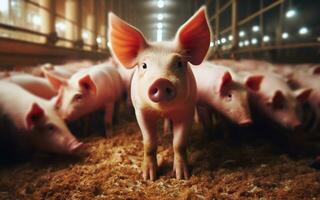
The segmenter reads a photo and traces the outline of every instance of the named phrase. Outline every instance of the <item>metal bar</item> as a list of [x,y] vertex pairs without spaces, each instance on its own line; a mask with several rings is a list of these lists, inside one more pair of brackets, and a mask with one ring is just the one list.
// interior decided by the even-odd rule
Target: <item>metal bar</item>
[[230,1],[223,5],[215,14],[216,15],[211,16],[209,19],[209,21],[211,21],[215,19],[219,15],[226,9],[231,5],[232,1],[233,0],[230,0]]
[[275,2],[264,8],[249,16],[239,22],[238,21],[238,26],[240,26],[250,21],[256,17],[267,11],[268,11],[284,2],[284,0],[279,0]]
[[222,35],[231,31],[232,31],[232,26],[230,26],[226,28],[221,31],[219,35]]
[[[241,53],[252,52],[266,51],[276,49],[287,49],[304,48],[320,48],[320,43],[312,42],[308,42],[310,43],[299,43],[293,44],[279,45],[265,46],[260,48],[254,47],[256,48],[245,48],[239,49],[233,52],[237,53]],[[229,51],[225,51],[222,53],[226,54],[230,53]]]
[[237,21],[238,17],[237,16],[237,0],[233,0],[232,3],[232,11],[231,9],[232,13],[231,25],[232,39],[233,37],[232,44],[232,49],[234,50],[238,48],[238,40],[239,40],[238,36],[238,32],[237,28],[238,30]]
[[36,35],[41,36],[45,36],[45,37],[48,35],[37,31],[35,31],[28,29],[14,26],[6,24],[0,23],[0,28],[3,28],[9,30],[22,32]]

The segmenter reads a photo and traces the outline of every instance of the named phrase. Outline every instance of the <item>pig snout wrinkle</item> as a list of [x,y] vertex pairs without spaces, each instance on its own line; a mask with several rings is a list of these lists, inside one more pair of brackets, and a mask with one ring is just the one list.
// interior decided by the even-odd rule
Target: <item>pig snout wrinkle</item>
[[151,101],[158,103],[160,102],[169,101],[175,98],[176,96],[176,89],[172,83],[169,80],[161,78],[161,79],[156,80],[150,87],[148,93],[148,95]]

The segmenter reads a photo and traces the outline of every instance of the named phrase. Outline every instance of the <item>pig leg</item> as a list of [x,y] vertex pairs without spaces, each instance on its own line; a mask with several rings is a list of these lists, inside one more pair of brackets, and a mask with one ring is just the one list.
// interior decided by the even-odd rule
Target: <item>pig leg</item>
[[136,116],[138,123],[140,127],[143,138],[144,152],[144,158],[142,166],[143,175],[143,179],[146,180],[150,179],[152,181],[156,179],[157,165],[157,156],[156,158],[157,150],[157,123],[158,117],[152,114],[145,112],[136,111]]
[[114,108],[114,104],[112,103],[108,103],[107,105],[106,103],[105,110],[104,119],[105,131],[105,135],[109,134],[110,135],[114,134],[113,133],[112,126],[113,112]]
[[116,124],[118,123],[119,119],[120,105],[121,101],[120,103],[121,100],[119,100],[115,102],[113,111],[113,115],[112,122]]
[[212,114],[207,108],[199,106],[197,106],[197,111],[199,118],[200,123],[202,124],[204,132],[209,136],[211,137],[211,135],[213,131],[212,118]]
[[311,131],[314,132],[315,132],[320,129],[320,109],[315,109],[315,120],[312,126]]
[[172,133],[172,121],[170,119],[166,118],[165,117],[164,122],[163,129],[164,135],[171,135]]
[[173,135],[174,133],[173,139],[174,159],[173,168],[173,172],[174,172],[177,179],[188,179],[190,176],[188,166],[186,149],[187,143],[187,135],[188,135],[192,125],[193,119],[193,112],[191,112],[190,116],[183,119],[173,119]]

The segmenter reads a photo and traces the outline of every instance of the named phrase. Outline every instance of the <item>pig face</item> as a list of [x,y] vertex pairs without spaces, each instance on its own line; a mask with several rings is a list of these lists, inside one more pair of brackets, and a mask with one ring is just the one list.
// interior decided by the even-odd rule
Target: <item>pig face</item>
[[183,102],[195,97],[195,92],[190,92],[195,90],[194,78],[189,66],[188,62],[196,65],[200,64],[206,55],[209,47],[210,39],[210,31],[207,23],[205,9],[203,7],[187,22],[179,29],[173,41],[169,42],[148,42],[140,31],[134,27],[128,24],[113,14],[109,13],[109,36],[112,48],[112,53],[119,63],[128,68],[136,67],[132,82],[132,88],[135,88],[136,93],[132,96],[134,104],[150,108],[161,111],[168,110],[175,108]]
[[300,109],[300,105],[307,100],[310,94],[311,90],[309,89],[304,89],[298,90],[293,92],[289,89],[285,91],[280,89],[275,91],[270,95],[264,95],[260,90],[260,88],[256,87],[256,82],[257,78],[256,76],[252,76],[247,79],[246,84],[248,88],[256,94],[253,99],[254,103],[259,104],[259,109],[261,109],[264,114],[270,119],[276,122],[286,128],[293,130],[301,126],[301,122],[298,116]]
[[96,86],[89,75],[85,75],[77,81],[71,80],[67,81],[67,80],[60,77],[54,75],[48,72],[45,73],[45,74],[51,84],[55,89],[59,88],[59,92],[56,98],[54,103],[56,110],[58,110],[61,117],[66,120],[74,120],[82,116],[87,113],[93,101],[92,99],[96,97]]
[[[234,123],[245,126],[252,123],[250,111],[248,103],[248,93],[245,87],[240,84],[236,82],[232,79],[232,75],[227,70],[221,78],[217,90],[214,95],[213,102],[212,103],[216,105],[215,108]],[[258,81],[257,84],[261,84]]]
[[83,144],[77,141],[77,140],[70,132],[66,126],[64,122],[58,115],[54,109],[48,109],[44,110],[35,102],[30,109],[26,116],[26,126],[30,133],[30,137],[32,142],[34,146],[41,150],[48,152],[66,154],[74,154],[79,152]]

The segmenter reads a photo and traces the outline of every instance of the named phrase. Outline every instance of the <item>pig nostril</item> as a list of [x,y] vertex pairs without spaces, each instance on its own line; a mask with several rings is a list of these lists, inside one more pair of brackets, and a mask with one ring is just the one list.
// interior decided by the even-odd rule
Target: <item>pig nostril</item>
[[171,88],[168,88],[168,86],[165,90],[168,95],[171,95],[172,93],[172,92]]
[[154,88],[154,90],[153,88],[151,92],[154,96],[158,91],[158,88]]

